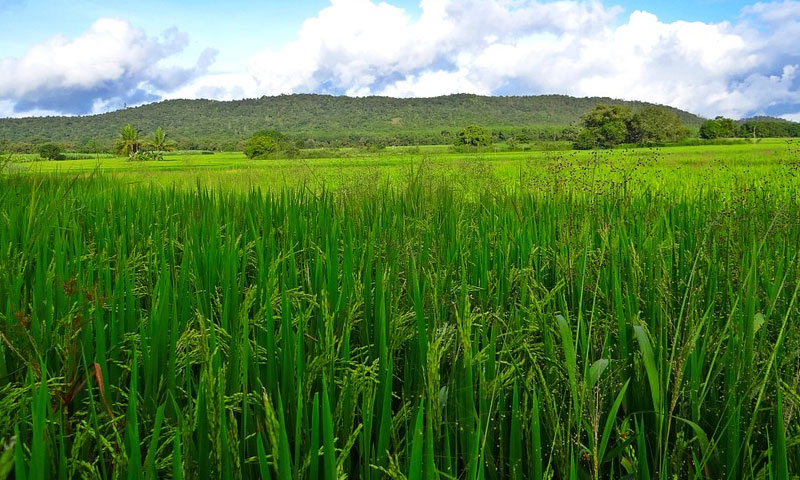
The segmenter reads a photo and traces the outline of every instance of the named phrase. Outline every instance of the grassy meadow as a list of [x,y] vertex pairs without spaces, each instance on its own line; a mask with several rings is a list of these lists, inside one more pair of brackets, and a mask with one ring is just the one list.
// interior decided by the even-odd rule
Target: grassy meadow
[[336,190],[360,190],[385,186],[398,187],[407,184],[412,175],[437,182],[446,182],[462,190],[477,186],[479,191],[489,182],[498,188],[547,189],[553,184],[576,186],[593,180],[608,187],[608,181],[632,182],[660,189],[665,184],[693,189],[734,182],[748,182],[786,176],[794,170],[800,144],[784,139],[766,139],[755,144],[714,145],[604,150],[599,151],[547,150],[547,145],[534,145],[532,151],[505,151],[502,146],[483,149],[476,153],[454,153],[446,146],[398,147],[376,152],[353,149],[325,149],[304,151],[310,158],[263,160],[250,160],[240,152],[205,154],[186,152],[166,155],[163,161],[131,162],[125,157],[98,156],[94,158],[48,162],[32,161],[32,156],[16,157],[11,169],[21,172],[74,175],[100,173],[128,184],[152,184],[182,188],[194,188],[199,184],[206,187],[245,192],[255,188],[270,190],[301,186],[317,191],[323,187]]
[[6,164],[0,182],[0,479],[98,478],[457,479],[788,479],[800,473],[800,178],[800,156],[795,145],[779,139],[755,144],[582,152],[560,151],[453,153],[437,148],[303,160],[248,160],[241,154],[173,155],[160,162],[132,162],[111,158]]

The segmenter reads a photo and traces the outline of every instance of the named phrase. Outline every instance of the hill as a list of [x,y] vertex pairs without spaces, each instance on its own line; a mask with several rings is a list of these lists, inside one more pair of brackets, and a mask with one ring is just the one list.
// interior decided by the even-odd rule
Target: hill
[[[457,129],[472,123],[488,126],[496,134],[523,134],[537,138],[556,138],[573,131],[582,115],[600,103],[625,105],[636,111],[652,104],[624,101],[607,98],[577,98],[559,95],[491,97],[463,94],[429,98],[402,99],[383,97],[367,97],[359,98],[310,94],[297,94],[231,101],[193,100],[170,100],[98,115],[75,117],[42,117],[15,119],[0,119],[0,142],[32,144],[46,142],[66,143],[79,148],[92,140],[104,144],[112,141],[121,125],[132,123],[144,132],[150,132],[161,125],[182,148],[229,148],[243,141],[256,131],[263,129],[276,129],[310,146],[317,144],[367,144],[373,142],[393,144],[440,143]],[[688,126],[697,127],[704,119],[690,113],[672,108]]]

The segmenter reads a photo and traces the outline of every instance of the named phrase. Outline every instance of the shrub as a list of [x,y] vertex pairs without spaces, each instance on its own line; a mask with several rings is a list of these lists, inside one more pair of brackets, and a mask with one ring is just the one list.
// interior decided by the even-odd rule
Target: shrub
[[590,128],[585,128],[578,134],[575,140],[573,145],[575,149],[582,150],[589,150],[598,147],[600,142],[598,133],[596,129]]
[[247,142],[245,146],[244,152],[247,157],[251,159],[260,159],[267,158],[280,150],[285,150],[288,145],[283,135],[276,131],[270,131],[266,130],[255,133]]

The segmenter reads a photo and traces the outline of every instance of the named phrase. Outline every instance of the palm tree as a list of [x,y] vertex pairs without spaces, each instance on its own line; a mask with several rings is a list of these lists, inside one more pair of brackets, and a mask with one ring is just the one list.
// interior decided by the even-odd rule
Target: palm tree
[[173,141],[167,140],[167,136],[163,129],[159,126],[152,134],[152,140],[150,144],[156,151],[161,152],[168,151],[172,150],[173,146]]
[[141,147],[141,141],[140,139],[141,131],[137,129],[131,124],[127,124],[119,130],[118,137],[115,146],[118,154],[128,154],[130,161],[135,158]]

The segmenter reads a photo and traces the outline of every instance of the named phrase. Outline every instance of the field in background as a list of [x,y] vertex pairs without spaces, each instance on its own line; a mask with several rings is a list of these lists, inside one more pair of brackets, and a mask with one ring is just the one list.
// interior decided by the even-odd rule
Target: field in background
[[168,154],[162,162],[132,162],[120,157],[13,164],[16,171],[70,174],[99,172],[128,183],[142,183],[195,188],[198,184],[242,191],[254,188],[270,189],[302,185],[317,191],[322,185],[330,189],[374,187],[385,184],[399,186],[420,175],[467,186],[479,181],[491,181],[525,189],[541,187],[540,183],[566,183],[600,181],[604,183],[633,181],[655,187],[666,184],[697,188],[709,185],[709,174],[722,183],[781,178],[794,171],[800,161],[800,145],[785,139],[767,139],[754,144],[619,149],[597,151],[552,151],[494,152],[490,149],[476,153],[454,153],[446,146],[397,147],[371,153],[356,149],[338,149],[335,158],[250,160],[240,153],[201,154],[197,153]]
[[133,163],[115,159],[10,164],[0,184],[0,473],[15,468],[15,478],[254,478],[471,479],[783,479],[800,470],[800,178],[800,153],[784,140],[758,144],[603,151],[458,154],[426,149],[327,159],[250,161],[238,154],[168,156],[163,162]]

